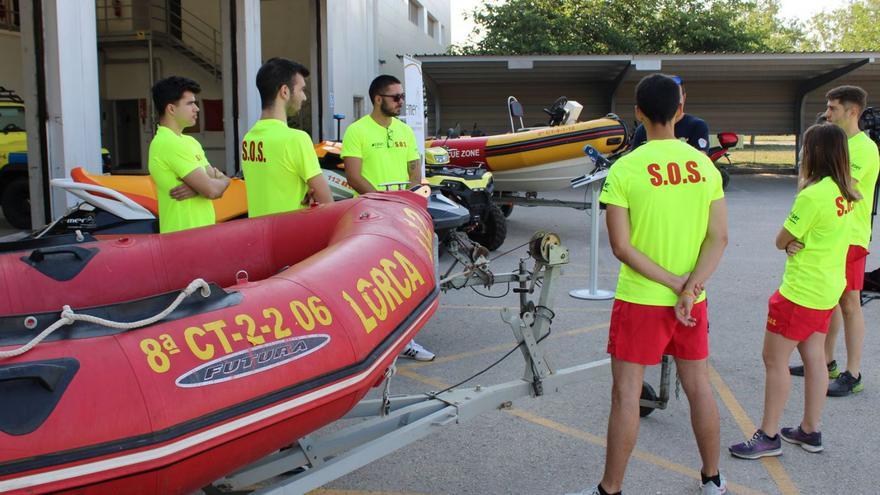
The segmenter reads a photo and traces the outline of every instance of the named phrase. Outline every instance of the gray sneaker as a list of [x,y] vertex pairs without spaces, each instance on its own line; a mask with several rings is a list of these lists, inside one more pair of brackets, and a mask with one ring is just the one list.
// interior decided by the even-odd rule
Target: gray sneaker
[[711,480],[701,485],[701,495],[723,495],[727,493],[727,488],[726,479],[723,474],[720,474],[720,478],[721,482],[720,486],[715,485]]
[[781,440],[778,434],[775,439],[770,437],[759,428],[750,440],[729,447],[730,454],[735,457],[752,460],[770,456],[778,456],[782,454],[781,447]]
[[817,453],[823,451],[822,439],[821,432],[805,433],[799,425],[795,428],[782,428],[780,434],[783,440],[789,443],[799,445],[805,450],[812,453]]

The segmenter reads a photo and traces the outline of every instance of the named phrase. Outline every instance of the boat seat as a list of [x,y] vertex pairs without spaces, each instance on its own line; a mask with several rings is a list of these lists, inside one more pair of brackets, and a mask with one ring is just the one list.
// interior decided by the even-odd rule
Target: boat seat
[[100,186],[115,190],[123,194],[158,217],[158,208],[157,195],[154,183],[149,176],[139,175],[94,175],[89,173],[81,167],[77,167],[71,170],[71,177],[75,182]]
[[[149,175],[95,175],[89,173],[80,166],[71,170],[71,177],[76,182],[96,185],[113,189],[123,194],[145,208],[158,217],[158,204],[155,184]],[[216,221],[222,222],[241,217],[247,214],[247,196],[244,180],[233,178],[223,196],[213,201]]]

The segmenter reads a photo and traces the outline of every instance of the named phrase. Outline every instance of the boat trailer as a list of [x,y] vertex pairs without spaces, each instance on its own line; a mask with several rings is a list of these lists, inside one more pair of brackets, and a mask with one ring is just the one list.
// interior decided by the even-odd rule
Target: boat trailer
[[[536,232],[528,244],[528,257],[521,258],[515,272],[493,273],[489,268],[488,250],[469,240],[464,233],[455,232],[445,248],[455,261],[441,278],[435,240],[435,266],[438,270],[438,286],[442,292],[476,286],[488,288],[498,284],[512,284],[520,299],[519,312],[504,307],[500,317],[511,329],[518,345],[510,351],[520,350],[525,364],[523,378],[491,386],[451,387],[445,390],[413,395],[395,396],[389,394],[389,385],[394,372],[393,366],[387,371],[382,398],[361,400],[343,419],[359,419],[363,420],[333,432],[307,435],[288,448],[272,454],[221,479],[203,489],[208,494],[252,493],[256,495],[290,495],[307,493],[448,426],[465,422],[487,411],[510,407],[514,400],[554,392],[567,383],[584,380],[593,372],[609,364],[611,359],[606,358],[563,369],[554,369],[547,358],[544,341],[549,335],[554,313],[552,309],[553,288],[563,266],[569,262],[569,253],[555,233]],[[671,359],[665,355],[662,362],[660,396],[646,383],[643,387],[641,415],[645,416],[655,409],[664,409],[668,403]],[[463,271],[452,274],[452,270],[460,264]]]

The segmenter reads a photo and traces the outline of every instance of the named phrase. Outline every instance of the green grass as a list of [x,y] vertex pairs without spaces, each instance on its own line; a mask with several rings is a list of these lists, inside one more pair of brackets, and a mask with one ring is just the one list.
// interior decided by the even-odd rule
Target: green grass
[[[730,159],[733,166],[747,168],[789,168],[794,167],[796,158],[795,147],[795,136],[791,135],[775,136],[755,136],[755,145],[751,146],[751,136],[741,134],[740,138],[743,144],[742,148],[735,149],[730,152]],[[723,157],[719,163],[726,163]]]

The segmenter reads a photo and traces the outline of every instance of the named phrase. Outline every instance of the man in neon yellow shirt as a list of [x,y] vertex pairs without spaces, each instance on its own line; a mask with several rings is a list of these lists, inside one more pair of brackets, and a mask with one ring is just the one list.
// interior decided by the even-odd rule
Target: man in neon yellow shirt
[[415,186],[421,182],[421,161],[413,130],[397,118],[405,102],[405,98],[400,81],[395,77],[388,75],[381,75],[374,79],[369,88],[369,95],[374,107],[370,114],[359,119],[347,128],[343,139],[342,156],[344,160],[347,181],[360,194],[378,190],[382,184],[397,183],[408,183]]
[[229,178],[210,165],[200,144],[192,137],[183,134],[183,130],[196,124],[199,110],[195,96],[202,89],[194,80],[173,76],[157,82],[152,89],[154,104],[160,119],[156,134],[150,144],[148,156],[149,172],[156,185],[159,213],[160,233],[166,233],[215,224],[215,215],[212,200],[221,197],[229,184]]
[[[830,377],[835,379],[829,385],[828,396],[845,396],[864,390],[860,370],[865,330],[864,316],[861,308],[860,293],[864,284],[865,263],[871,238],[871,216],[875,188],[880,170],[880,156],[876,145],[867,134],[859,129],[858,123],[862,112],[867,105],[867,93],[861,88],[854,86],[840,86],[825,93],[827,102],[825,116],[828,121],[842,128],[847,135],[851,177],[862,199],[853,204],[850,223],[850,245],[848,250],[846,271],[847,285],[833,314],[825,342],[825,355]],[[841,325],[844,329],[847,360],[845,371],[839,373],[834,355],[836,341]],[[803,375],[803,366],[790,367],[792,374]]]
[[[413,185],[421,184],[421,158],[417,147],[413,130],[397,118],[405,102],[405,95],[400,81],[392,75],[380,75],[372,81],[368,93],[373,105],[372,112],[353,123],[345,130],[341,155],[344,160],[346,180],[357,193],[362,194],[379,190],[383,184],[401,183]],[[402,356],[421,361],[432,361],[436,355],[412,340],[403,351]]]
[[305,99],[305,79],[310,73],[304,66],[285,58],[271,58],[258,70],[256,82],[262,101],[262,115],[245,136],[241,145],[241,156],[248,201],[248,214],[251,218],[271,214],[297,210],[308,204],[313,199],[320,204],[332,203],[333,199],[328,185],[322,173],[309,135],[302,131],[288,127],[286,117],[296,115]]
[[702,461],[702,495],[726,493],[726,482],[718,470],[720,445],[719,416],[708,377],[708,326],[706,304],[702,288],[717,266],[727,242],[726,208],[720,174],[706,155],[675,137],[675,120],[682,110],[680,89],[673,79],[660,73],[641,79],[636,89],[636,115],[645,127],[648,142],[619,159],[611,168],[599,200],[607,204],[607,226],[613,253],[622,263],[609,328],[608,351],[611,356],[612,382],[612,402],[608,425],[605,469],[601,482],[589,493],[601,495],[615,494],[621,491],[626,466],[636,442],[639,425],[639,403],[645,366],[659,363],[663,354],[674,355],[677,369],[691,409],[691,419]]

